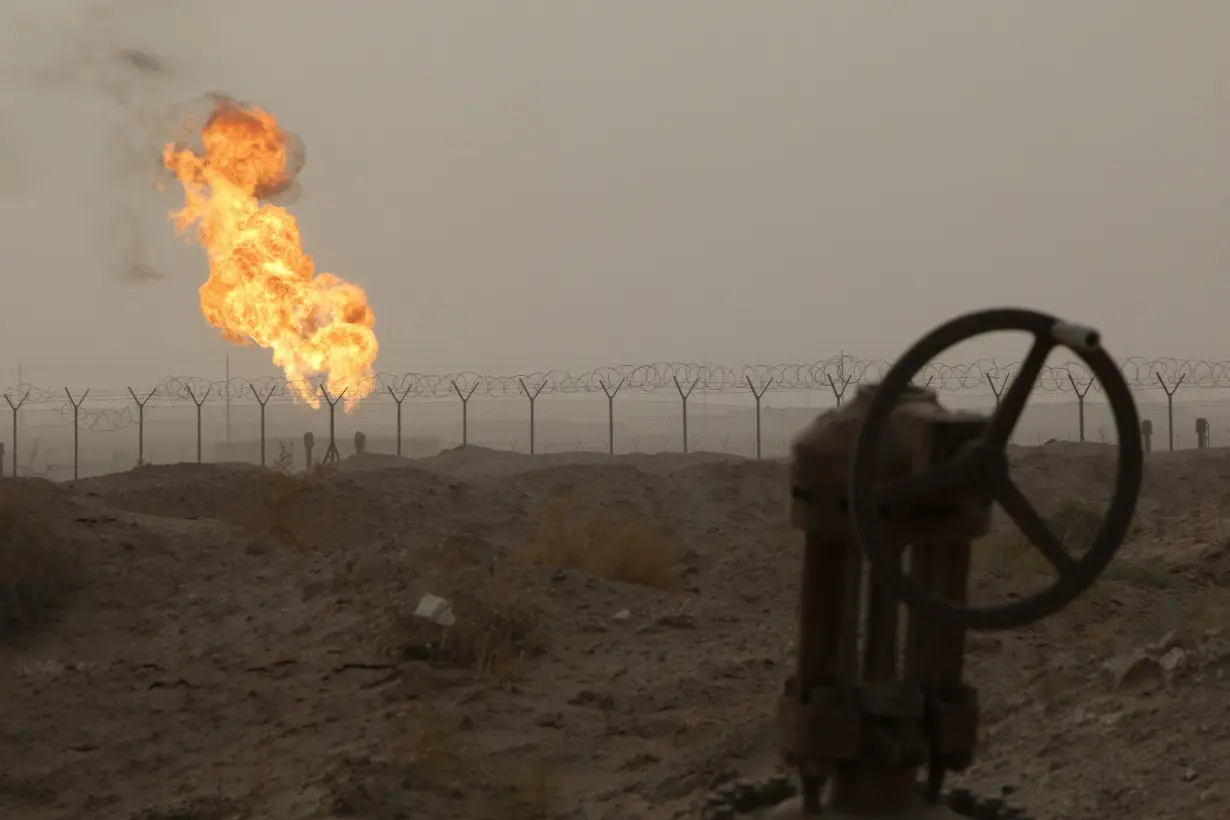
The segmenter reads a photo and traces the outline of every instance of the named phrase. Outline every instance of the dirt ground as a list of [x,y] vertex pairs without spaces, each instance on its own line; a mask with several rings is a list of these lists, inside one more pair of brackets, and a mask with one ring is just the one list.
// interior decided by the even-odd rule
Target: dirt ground
[[[791,664],[800,559],[799,536],[787,529],[787,466],[718,456],[524,456],[466,447],[420,461],[357,455],[330,472],[290,476],[242,465],[160,465],[64,485],[7,480],[0,487],[0,817],[225,820],[232,818],[506,818],[693,818],[705,791],[738,775],[765,775],[777,765],[770,710]],[[1068,610],[1019,632],[971,635],[970,680],[982,691],[982,743],[975,769],[955,781],[991,796],[1006,791],[1036,818],[1221,818],[1230,813],[1230,537],[1230,450],[1151,455],[1137,525],[1107,577]],[[1077,535],[1109,486],[1114,450],[1058,443],[1013,453],[1017,479],[1049,516]],[[1039,566],[999,533],[978,546],[977,591],[1000,596],[1038,583]],[[413,614],[426,593],[448,601],[451,626]]]

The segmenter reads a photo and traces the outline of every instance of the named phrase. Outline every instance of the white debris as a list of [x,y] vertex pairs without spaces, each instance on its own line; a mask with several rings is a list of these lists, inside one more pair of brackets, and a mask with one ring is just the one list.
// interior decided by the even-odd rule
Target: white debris
[[433,594],[428,593],[423,596],[414,612],[414,616],[430,621],[440,626],[451,627],[457,622],[449,602],[442,598]]
[[630,617],[631,613],[629,609],[622,609],[613,614],[613,618],[616,620],[626,620]]

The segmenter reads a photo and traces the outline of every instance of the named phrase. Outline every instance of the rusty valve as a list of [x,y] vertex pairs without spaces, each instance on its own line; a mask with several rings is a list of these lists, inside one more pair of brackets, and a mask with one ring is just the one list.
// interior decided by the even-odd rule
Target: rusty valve
[[[892,367],[879,385],[862,387],[852,401],[820,415],[795,440],[791,462],[792,524],[805,532],[796,670],[779,698],[778,715],[782,756],[799,773],[800,797],[773,809],[772,817],[826,817],[938,818],[958,816],[939,804],[946,772],[963,770],[972,763],[978,730],[978,694],[963,678],[965,630],[1015,628],[1057,611],[1094,582],[1121,544],[1132,518],[1142,476],[1141,436],[1135,404],[1120,372],[1101,348],[1097,332],[1030,310],[998,309],[961,316],[925,336]],[[1056,346],[1068,346],[1091,368],[1111,403],[1120,446],[1114,497],[1094,543],[1078,558],[1070,554],[1010,478],[1006,446],[1048,355]],[[933,392],[912,386],[914,376],[945,350],[974,336],[1002,330],[1026,331],[1035,342],[991,417],[945,409]],[[972,542],[988,531],[996,501],[1053,567],[1058,580],[1035,596],[1003,604],[976,606],[967,601]],[[909,610],[902,624],[901,603]]]

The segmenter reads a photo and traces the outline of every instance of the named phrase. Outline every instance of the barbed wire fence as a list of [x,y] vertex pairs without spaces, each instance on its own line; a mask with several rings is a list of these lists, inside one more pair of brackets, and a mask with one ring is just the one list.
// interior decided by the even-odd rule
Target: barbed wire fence
[[[530,453],[535,453],[535,407],[541,396],[602,393],[607,400],[607,451],[615,453],[616,397],[623,391],[675,393],[679,401],[684,453],[688,450],[688,401],[696,389],[708,394],[744,394],[755,404],[755,455],[761,457],[761,404],[769,391],[816,390],[829,391],[839,406],[854,386],[881,381],[892,362],[841,355],[814,362],[770,365],[724,365],[668,362],[603,367],[579,373],[556,370],[519,375],[379,373],[362,383],[327,386],[323,380],[298,382],[272,377],[253,379],[238,377],[213,381],[198,377],[165,377],[151,389],[136,390],[133,386],[85,389],[79,394],[66,386],[42,387],[22,383],[3,392],[12,416],[10,474],[17,475],[18,414],[25,408],[53,408],[73,427],[73,478],[79,477],[79,432],[112,432],[137,426],[138,462],[143,464],[146,408],[191,402],[195,407],[197,461],[202,462],[202,412],[204,405],[256,403],[259,407],[261,464],[266,462],[265,412],[271,400],[303,401],[323,395],[330,419],[330,453],[337,453],[334,437],[337,400],[392,401],[396,408],[397,454],[402,452],[402,407],[407,399],[454,398],[459,401],[462,445],[469,443],[469,403],[476,398],[518,398],[528,402]],[[1117,363],[1130,387],[1137,390],[1160,389],[1166,396],[1169,448],[1174,450],[1174,398],[1180,389],[1230,388],[1230,361],[1134,357]],[[1015,376],[1020,363],[1001,365],[989,358],[958,364],[932,363],[915,376],[914,384],[943,393],[989,390],[998,406],[1000,396]],[[1069,394],[1077,400],[1077,440],[1086,441],[1086,397],[1101,390],[1091,372],[1080,362],[1044,367],[1034,389],[1053,394]],[[1197,419],[1199,446],[1207,446],[1207,419]],[[84,403],[92,396],[95,403],[113,405],[131,399],[125,406],[87,407]]]

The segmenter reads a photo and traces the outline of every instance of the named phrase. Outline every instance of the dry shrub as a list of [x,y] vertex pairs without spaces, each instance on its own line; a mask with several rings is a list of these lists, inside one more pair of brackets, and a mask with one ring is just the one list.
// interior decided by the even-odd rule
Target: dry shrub
[[270,469],[281,474],[287,475],[294,471],[294,453],[293,446],[284,441],[278,440],[279,453],[270,465]]
[[1104,506],[1078,500],[1067,500],[1060,503],[1058,507],[1046,517],[1047,523],[1065,546],[1083,548],[1089,546],[1097,534],[1105,514]]
[[29,502],[11,489],[0,490],[0,634],[7,634],[39,625],[59,608],[75,586],[77,579],[77,565],[67,548],[44,522],[40,521],[30,509]]
[[521,678],[525,663],[545,652],[549,642],[546,613],[529,598],[528,592],[500,574],[474,569],[454,576],[446,589],[433,592],[449,602],[455,618],[453,626],[444,627],[409,613],[398,619],[399,626],[397,640],[403,657],[427,661],[435,665],[472,670],[476,681],[485,685],[506,686]]
[[527,766],[518,767],[516,771],[507,775],[489,777],[482,784],[483,790],[471,800],[468,809],[468,816],[474,818],[500,818],[504,820],[549,820],[557,815],[559,803],[559,794],[547,765],[542,760],[535,760]]
[[661,589],[675,588],[680,580],[680,567],[684,557],[684,550],[676,534],[668,528],[646,521],[633,512],[623,519],[604,514],[584,514],[570,510],[566,500],[558,498],[546,503],[530,552],[531,558],[538,563],[578,570],[602,578]]
[[[1039,550],[1015,528],[1005,532],[992,532],[975,543],[973,551],[975,565],[990,572],[1008,576],[1031,575],[1055,576],[1055,571]],[[1183,581],[1159,562],[1115,557],[1099,577],[1099,583],[1115,582],[1148,589],[1174,589],[1184,586]],[[1075,546],[1083,548],[1091,544],[1098,524],[1094,521],[1094,530],[1074,545],[1071,537],[1062,537],[1064,543],[1070,550]],[[1070,533],[1072,529],[1065,529],[1052,523],[1053,532]]]
[[1185,582],[1162,564],[1154,560],[1135,560],[1124,558],[1115,558],[1108,566],[1100,577],[1098,582],[1116,582],[1141,588],[1162,590],[1177,589],[1187,586]]
[[1183,619],[1179,631],[1181,639],[1189,646],[1202,644],[1209,636],[1224,633],[1230,612],[1230,594],[1223,588],[1212,586],[1197,590],[1184,602]]
[[458,721],[448,721],[432,707],[422,702],[412,706],[410,712],[395,719],[391,727],[392,753],[419,779],[446,788],[451,787],[465,780],[471,769],[472,751],[469,737],[459,729]]
[[1051,572],[1050,565],[1043,556],[1020,532],[1014,528],[1004,532],[999,531],[990,533],[974,543],[972,560],[975,566],[995,574],[1013,576],[1021,574],[1047,574]]
[[733,726],[750,719],[759,718],[767,718],[769,698],[758,697],[748,702],[735,705],[702,706],[683,710],[677,716],[678,722],[670,738],[671,744],[676,747],[690,747],[710,742],[724,734]]
[[296,515],[302,501],[309,499],[329,472],[327,468],[319,468],[297,474],[275,469],[268,473],[262,495],[253,506],[249,516],[248,529],[259,535],[268,535],[281,543],[292,546],[300,543],[301,523]]
[[414,786],[452,795],[465,794],[464,805],[454,816],[470,818],[498,817],[507,820],[547,820],[555,815],[558,802],[558,792],[546,761],[535,756],[528,761],[519,755],[511,767],[503,766],[476,746],[470,732],[462,729],[460,718],[448,718],[431,706],[422,703],[412,706],[410,711],[394,720],[390,734],[392,755],[404,768]]

